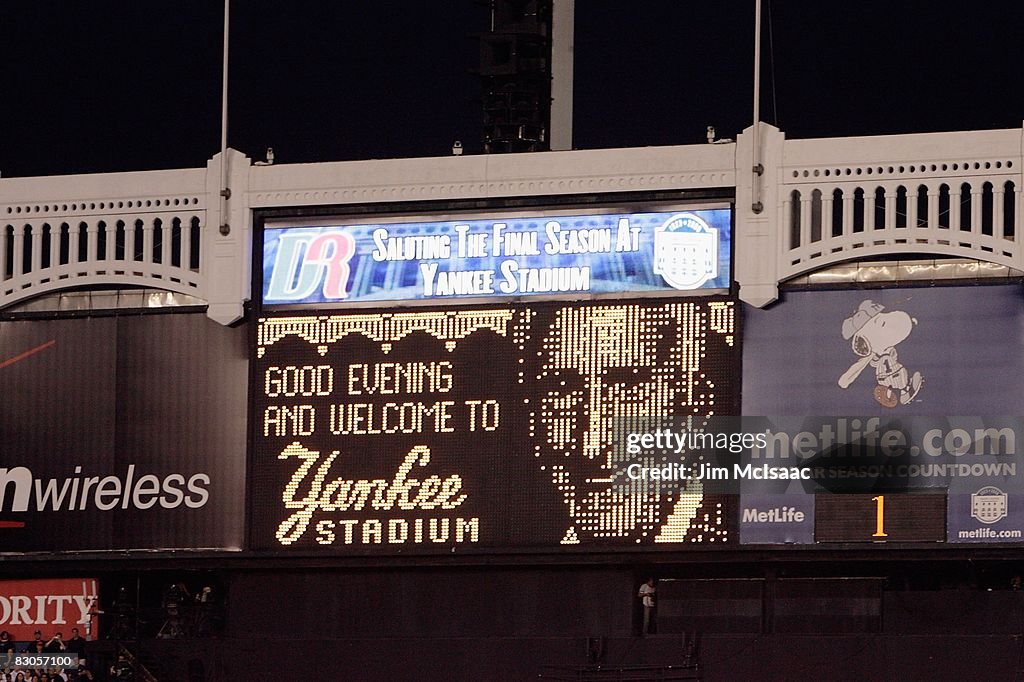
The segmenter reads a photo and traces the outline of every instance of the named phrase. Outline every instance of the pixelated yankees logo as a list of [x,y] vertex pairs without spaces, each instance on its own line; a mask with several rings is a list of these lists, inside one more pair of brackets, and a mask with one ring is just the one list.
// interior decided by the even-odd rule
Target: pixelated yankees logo
[[850,341],[853,352],[860,357],[837,379],[841,389],[848,389],[869,365],[875,370],[874,399],[883,406],[889,408],[908,404],[915,399],[922,387],[923,379],[920,372],[909,373],[907,369],[898,359],[897,346],[910,336],[918,321],[904,311],[896,310],[886,311],[885,307],[870,300],[864,300],[851,316],[845,319],[842,325],[843,339]]
[[654,241],[654,273],[660,275],[671,286],[680,290],[690,290],[698,288],[718,275],[718,232],[699,217],[690,213],[682,213],[671,217],[656,230]]

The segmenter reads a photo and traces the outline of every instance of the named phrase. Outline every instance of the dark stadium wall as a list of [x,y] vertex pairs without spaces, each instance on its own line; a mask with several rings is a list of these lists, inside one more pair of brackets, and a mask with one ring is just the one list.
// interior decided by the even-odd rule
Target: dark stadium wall
[[[342,679],[405,679],[414,670],[418,679],[473,680],[519,680],[536,678],[539,673],[571,675],[600,648],[602,666],[612,675],[616,666],[679,666],[685,658],[682,632],[662,633],[647,638],[631,637],[634,575],[624,569],[563,568],[553,569],[382,569],[378,571],[295,570],[236,573],[232,581],[230,630],[220,647],[206,653],[207,669],[228,672],[231,679],[247,679],[286,669],[288,680],[327,674]],[[691,585],[682,608],[705,616],[690,621],[688,631],[698,630],[702,680],[826,679],[831,680],[908,679],[1011,679],[1020,652],[1019,628],[1024,610],[1024,594],[1008,591],[881,591],[869,581],[793,581],[777,595],[773,631],[752,631],[744,620],[713,614],[706,589]],[[721,612],[750,611],[742,590],[732,589],[734,599],[719,599]],[[153,642],[155,649],[173,649],[176,643]]]
[[628,569],[574,568],[481,568],[349,570],[286,570],[235,574],[230,585],[231,616],[227,632],[231,638],[301,642],[318,639],[430,637],[439,639],[473,637],[619,637],[632,635],[636,604],[634,576]]

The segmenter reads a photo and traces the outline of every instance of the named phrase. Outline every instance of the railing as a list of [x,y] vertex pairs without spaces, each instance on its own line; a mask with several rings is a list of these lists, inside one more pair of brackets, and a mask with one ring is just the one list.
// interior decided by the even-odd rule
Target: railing
[[1022,269],[1022,254],[1019,240],[1022,178],[1021,130],[1002,130],[857,139],[852,148],[847,140],[790,141],[785,144],[780,187],[782,206],[778,235],[779,281],[841,261],[902,254],[936,254],[972,258]]
[[53,290],[75,286],[108,284],[145,285],[205,298],[204,280],[207,189],[205,168],[151,173],[126,173],[87,177],[87,188],[77,176],[7,180],[0,184],[0,307]]
[[119,644],[117,648],[117,654],[124,657],[123,663],[115,663],[115,675],[120,674],[124,677],[115,677],[115,679],[128,679],[137,680],[140,682],[160,682],[154,675],[144,664],[139,661],[137,656],[127,647]]
[[1024,270],[1021,242],[1024,184],[1021,129],[815,140],[786,140],[780,131],[761,124],[763,213],[751,211],[751,130],[731,144],[353,162],[253,167],[245,156],[231,150],[228,158],[230,195],[223,218],[218,155],[205,168],[135,173],[0,180],[0,309],[49,291],[80,286],[117,285],[155,287],[207,300],[212,318],[227,324],[239,319],[250,288],[252,210],[326,205],[632,192],[707,190],[736,192],[736,258],[734,270],[743,300],[762,307],[776,298],[780,282],[843,261],[923,255],[966,257]]

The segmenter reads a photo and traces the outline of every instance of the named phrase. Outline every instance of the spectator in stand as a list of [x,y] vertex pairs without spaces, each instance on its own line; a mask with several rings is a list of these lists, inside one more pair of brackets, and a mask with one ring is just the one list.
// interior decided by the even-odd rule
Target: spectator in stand
[[45,644],[42,639],[42,634],[40,630],[36,630],[34,633],[35,639],[26,646],[25,651],[27,653],[33,653],[42,652],[42,647],[37,647],[37,642],[40,646]]
[[68,653],[72,653],[77,654],[79,658],[85,657],[85,638],[78,632],[78,628],[71,628],[71,639],[65,642],[65,644],[68,648]]
[[67,652],[77,654],[80,658],[84,655],[86,643],[86,640],[81,636],[78,628],[72,628],[72,637],[65,642]]
[[0,660],[5,666],[10,659],[10,656],[15,653],[15,641],[10,636],[8,631],[5,630],[0,633]]
[[49,640],[48,640],[44,647],[44,651],[47,653],[62,653],[68,649],[62,638],[62,632],[58,632]]
[[119,653],[116,663],[110,668],[110,675],[112,680],[129,680],[133,679],[134,675],[131,664],[123,653]]
[[643,610],[643,621],[642,634],[646,636],[652,633],[654,620],[655,602],[656,587],[654,578],[652,577],[639,587],[638,596],[642,600]]

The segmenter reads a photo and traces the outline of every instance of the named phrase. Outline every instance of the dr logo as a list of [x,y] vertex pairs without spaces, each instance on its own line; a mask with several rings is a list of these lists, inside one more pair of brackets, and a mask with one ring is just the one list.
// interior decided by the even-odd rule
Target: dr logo
[[267,301],[300,301],[314,294],[320,286],[325,300],[337,300],[347,298],[349,293],[347,287],[350,274],[350,261],[355,252],[355,240],[350,234],[342,232],[331,232],[316,234],[297,232],[285,232],[279,236],[277,252],[266,297]]

